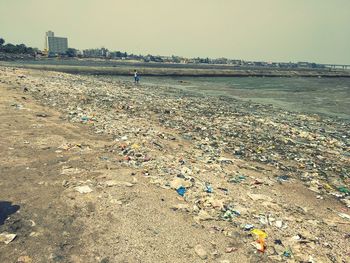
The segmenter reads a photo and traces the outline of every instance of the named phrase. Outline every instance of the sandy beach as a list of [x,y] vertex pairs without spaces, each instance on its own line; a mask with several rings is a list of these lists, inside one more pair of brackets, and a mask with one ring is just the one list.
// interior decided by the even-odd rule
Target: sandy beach
[[272,262],[350,262],[350,122],[341,119],[290,112],[267,105],[242,101],[232,98],[201,96],[165,87],[154,87],[107,79],[56,72],[0,66],[0,129],[2,136],[0,147],[0,208],[9,212],[0,227],[0,262]]

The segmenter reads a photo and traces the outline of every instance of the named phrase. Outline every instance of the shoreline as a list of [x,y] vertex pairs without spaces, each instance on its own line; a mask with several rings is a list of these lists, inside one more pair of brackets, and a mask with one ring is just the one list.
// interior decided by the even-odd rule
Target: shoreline
[[343,71],[339,70],[335,71],[329,70],[321,70],[297,69],[293,70],[287,69],[248,69],[250,68],[232,69],[199,68],[183,67],[150,67],[143,63],[136,63],[133,65],[122,64],[114,67],[109,66],[69,65],[30,64],[21,64],[17,62],[13,63],[5,62],[0,62],[0,65],[12,67],[62,72],[66,73],[75,74],[98,75],[108,75],[131,76],[135,67],[144,76],[157,76],[190,77],[289,77],[332,78],[350,78],[350,71]]
[[[98,209],[83,208],[74,215],[82,226],[80,238],[84,243],[74,245],[79,250],[91,256],[88,244],[96,244],[96,254],[102,257],[107,256],[112,260],[116,259],[112,250],[116,248],[123,257],[137,255],[146,262],[150,262],[156,257],[159,262],[179,262],[200,260],[193,249],[200,243],[207,252],[208,259],[215,261],[235,258],[241,261],[281,261],[285,260],[308,261],[311,255],[316,261],[328,262],[330,256],[340,262],[349,257],[348,240],[344,236],[350,232],[350,222],[344,214],[350,214],[350,195],[346,192],[350,185],[350,122],[314,114],[301,114],[280,109],[267,105],[220,97],[192,97],[183,92],[167,87],[154,87],[101,79],[90,76],[24,69],[0,67],[0,85],[18,94],[9,96],[9,101],[1,105],[7,109],[19,113],[32,113],[32,101],[51,111],[58,111],[57,118],[61,124],[78,126],[76,130],[61,135],[58,140],[53,137],[41,143],[40,147],[51,151],[56,161],[46,162],[49,166],[53,163],[62,162],[58,168],[64,172],[47,177],[44,172],[39,180],[60,180],[55,184],[47,184],[60,190],[63,199],[72,209],[92,202]],[[257,253],[251,228],[261,229],[268,234],[265,253]],[[34,122],[30,127],[37,127],[50,136],[53,130],[46,131],[45,122],[54,113],[41,114],[38,120],[29,117],[25,118]],[[94,191],[80,196],[73,188],[81,184],[88,184]],[[59,141],[73,133],[75,139],[61,147]],[[137,242],[140,238],[148,244],[156,245],[150,250],[148,246],[140,248]],[[102,237],[93,235],[100,229],[117,229],[104,232]],[[19,240],[26,240],[34,249],[37,243],[30,243],[30,237],[20,236]],[[122,222],[129,236],[123,235],[118,222]],[[186,190],[183,197],[176,192],[182,185]],[[154,219],[148,211],[158,213],[163,216]],[[176,228],[184,235],[184,239],[177,239]],[[16,136],[12,139],[21,142],[28,139]],[[122,186],[118,184],[118,180],[129,181]],[[167,250],[168,242],[173,244],[172,250]],[[128,220],[130,213],[137,219]],[[3,256],[11,250],[5,247]],[[34,140],[28,144],[35,149]],[[6,158],[1,166],[8,166]],[[11,130],[3,121],[4,129]],[[122,236],[116,244],[116,236]],[[92,155],[89,160],[84,154]],[[23,244],[14,242],[15,247]],[[122,191],[123,196],[115,198]],[[136,221],[129,226],[128,221]],[[158,194],[149,196],[153,191]],[[215,248],[209,242],[215,242]]]

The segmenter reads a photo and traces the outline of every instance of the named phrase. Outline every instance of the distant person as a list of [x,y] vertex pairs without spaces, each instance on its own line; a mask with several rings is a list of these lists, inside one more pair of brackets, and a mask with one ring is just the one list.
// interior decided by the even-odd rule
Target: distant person
[[140,79],[139,75],[138,74],[137,70],[134,70],[134,80],[136,84],[138,84]]

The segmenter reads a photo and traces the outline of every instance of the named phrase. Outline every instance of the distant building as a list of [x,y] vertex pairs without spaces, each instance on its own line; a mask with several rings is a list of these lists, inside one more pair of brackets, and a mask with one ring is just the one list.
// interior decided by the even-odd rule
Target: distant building
[[105,48],[100,48],[102,49],[91,49],[83,50],[83,55],[84,57],[101,58],[109,57],[110,55],[110,54],[109,50]]
[[46,32],[46,37],[54,37],[54,32],[53,31],[50,31]]
[[45,42],[45,48],[48,53],[53,54],[65,54],[68,49],[68,39],[63,37],[56,37],[54,36],[54,32],[50,31],[48,31],[47,33],[46,31]]

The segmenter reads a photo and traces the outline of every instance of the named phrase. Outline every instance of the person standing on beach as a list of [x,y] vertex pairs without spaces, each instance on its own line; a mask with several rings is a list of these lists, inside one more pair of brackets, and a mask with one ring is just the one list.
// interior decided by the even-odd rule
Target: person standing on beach
[[137,85],[139,82],[139,76],[137,70],[134,70],[134,80]]

